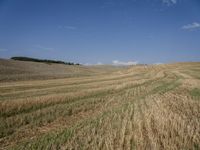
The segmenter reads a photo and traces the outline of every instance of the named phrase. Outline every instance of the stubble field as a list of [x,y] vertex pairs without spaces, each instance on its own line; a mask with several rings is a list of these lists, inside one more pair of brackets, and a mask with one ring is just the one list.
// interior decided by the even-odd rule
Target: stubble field
[[176,64],[144,66],[135,66],[127,68],[122,68],[115,71],[98,72],[89,76],[78,76],[67,78],[38,80],[18,81],[3,81],[0,85],[0,149],[72,149],[106,149],[110,150],[121,149],[132,149],[141,150],[150,149],[154,150],[161,149],[171,150],[190,149],[200,149],[200,63],[176,63]]

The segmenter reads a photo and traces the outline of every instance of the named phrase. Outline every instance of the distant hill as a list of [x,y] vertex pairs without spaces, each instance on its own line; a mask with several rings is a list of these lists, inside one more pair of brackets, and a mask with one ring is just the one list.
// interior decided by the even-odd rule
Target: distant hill
[[79,63],[67,62],[56,60],[41,59],[34,58],[28,57],[24,57],[18,56],[20,57],[11,57],[12,60],[25,61],[39,62],[50,63],[62,64],[69,65],[81,65]]
[[12,59],[0,59],[0,82],[14,81],[31,80],[56,79],[54,78],[66,78],[73,77],[88,76],[107,73],[107,72],[111,72],[121,70],[121,68],[109,66],[94,66],[74,65],[68,65],[61,63],[54,63],[47,61],[36,60],[32,60],[30,61],[26,59],[27,60],[20,59],[20,61],[15,61],[19,59],[14,58]]

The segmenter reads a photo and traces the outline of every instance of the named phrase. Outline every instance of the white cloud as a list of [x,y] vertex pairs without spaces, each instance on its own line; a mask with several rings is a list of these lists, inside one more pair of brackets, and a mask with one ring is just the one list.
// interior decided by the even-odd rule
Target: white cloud
[[105,65],[101,62],[99,62],[95,64],[87,63],[83,64],[86,66],[90,66],[101,65]]
[[91,66],[93,64],[87,63],[83,64],[86,66]]
[[[111,65],[120,66],[125,66],[132,65],[136,65],[139,63],[136,61],[130,61],[126,62],[117,60],[113,60]],[[95,64],[87,63],[83,64],[86,66],[95,66],[106,65],[101,62],[99,62]]]
[[163,4],[165,4],[169,6],[171,5],[175,5],[177,2],[177,0],[162,0]]
[[191,24],[185,25],[181,28],[183,29],[188,30],[196,29],[200,28],[200,23],[194,22]]
[[164,63],[156,62],[158,63],[154,63],[154,65],[162,65]]
[[131,61],[125,62],[117,60],[115,60],[111,62],[113,63],[111,64],[121,66],[133,65],[137,65],[139,63],[136,61]]

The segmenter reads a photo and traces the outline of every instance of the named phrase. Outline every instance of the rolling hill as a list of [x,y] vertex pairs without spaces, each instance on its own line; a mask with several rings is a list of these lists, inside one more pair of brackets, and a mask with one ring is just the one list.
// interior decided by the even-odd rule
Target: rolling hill
[[[139,150],[154,149],[176,150],[181,149],[200,149],[200,63],[180,63],[160,65],[144,66],[137,66],[125,68],[115,68],[102,66],[96,67],[50,65],[46,64],[26,62],[15,62],[8,60],[1,60],[1,68],[4,67],[4,71],[1,70],[0,76],[12,75],[10,79],[0,78],[4,81],[0,85],[0,149],[85,149],[105,149],[109,150],[120,149],[135,149]],[[23,79],[29,79],[26,81],[19,81]]]
[[107,66],[92,66],[74,65],[70,65],[51,63],[36,62],[26,61],[21,61],[6,59],[0,59],[0,82],[11,81],[34,80],[49,79],[72,77],[89,76],[97,74],[103,74],[107,72],[111,72],[123,69],[121,67]]

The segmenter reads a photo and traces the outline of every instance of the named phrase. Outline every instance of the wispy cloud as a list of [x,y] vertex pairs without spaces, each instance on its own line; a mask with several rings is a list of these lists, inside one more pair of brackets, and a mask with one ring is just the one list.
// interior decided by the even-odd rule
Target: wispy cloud
[[78,28],[74,26],[70,26],[66,25],[68,26],[58,26],[59,29],[65,29],[72,30],[76,30]]
[[83,64],[86,66],[91,66],[93,64],[87,63]]
[[167,5],[168,6],[177,4],[177,0],[162,0],[162,3]]
[[35,48],[43,50],[48,50],[46,51],[54,50],[54,48],[47,47],[37,44],[39,45],[34,45],[34,49]]
[[182,29],[187,30],[189,30],[200,29],[200,23],[194,22],[192,24],[184,25],[182,28]]
[[122,66],[133,65],[137,65],[138,63],[138,61],[130,61],[126,62],[117,60],[113,60],[112,63],[114,65]]
[[[138,64],[138,61],[130,61],[124,62],[126,61],[113,60],[111,64],[109,65],[122,66],[136,65]],[[97,66],[105,65],[107,65],[101,62],[97,62],[99,63],[94,64],[96,63],[92,64],[90,63],[86,63],[83,65],[90,66],[95,66],[99,65]]]
[[153,64],[155,65],[162,65],[164,63],[158,62],[156,63]]
[[95,64],[87,63],[86,63],[83,65],[90,66],[101,65],[105,65],[101,62],[99,62]]
[[0,52],[4,52],[9,50],[8,49],[0,48]]

